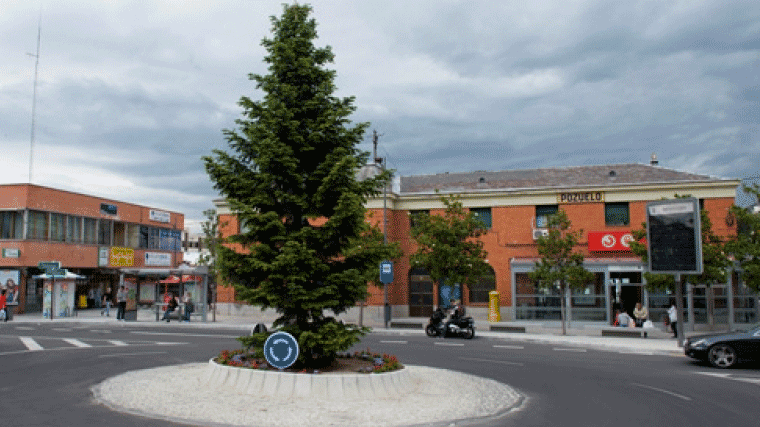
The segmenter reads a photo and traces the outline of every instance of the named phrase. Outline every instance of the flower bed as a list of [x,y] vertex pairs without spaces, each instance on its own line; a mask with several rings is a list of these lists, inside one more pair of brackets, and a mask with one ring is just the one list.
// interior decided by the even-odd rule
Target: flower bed
[[[403,365],[399,362],[396,356],[386,354],[374,353],[368,350],[358,351],[351,353],[339,353],[333,363],[329,366],[319,369],[288,368],[282,371],[293,373],[308,373],[312,374],[327,373],[377,373],[390,372],[402,369]],[[223,350],[213,361],[226,366],[251,369],[281,371],[280,369],[270,366],[265,359],[252,352],[248,352],[242,349],[233,351]]]

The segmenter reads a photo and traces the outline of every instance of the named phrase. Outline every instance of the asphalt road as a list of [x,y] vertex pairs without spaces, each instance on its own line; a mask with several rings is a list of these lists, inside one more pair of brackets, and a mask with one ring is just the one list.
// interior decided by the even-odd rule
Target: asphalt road
[[[756,364],[729,370],[717,370],[682,356],[631,354],[546,344],[479,338],[472,340],[428,338],[424,336],[371,334],[355,348],[395,354],[404,363],[450,369],[494,379],[511,385],[528,397],[522,409],[501,421],[503,426],[584,426],[701,425],[756,426],[760,415],[756,397],[760,386],[760,370]],[[93,402],[90,388],[108,377],[131,370],[191,362],[204,362],[224,349],[240,348],[235,338],[244,331],[180,326],[152,327],[88,324],[54,325],[28,323],[15,325],[7,324],[0,330],[0,413],[5,424],[17,426],[167,426],[165,422],[114,412]],[[456,412],[456,402],[442,401],[440,410]]]

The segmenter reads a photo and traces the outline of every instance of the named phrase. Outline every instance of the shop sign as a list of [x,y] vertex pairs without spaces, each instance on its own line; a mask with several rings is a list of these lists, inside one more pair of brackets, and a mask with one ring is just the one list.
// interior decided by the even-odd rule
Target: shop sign
[[3,258],[19,258],[20,254],[20,249],[16,248],[3,248],[2,250],[2,254]]
[[630,251],[630,242],[635,240],[631,232],[629,231],[604,231],[600,232],[588,232],[588,247],[590,251]]
[[144,266],[171,266],[171,254],[166,253],[150,252],[145,252],[144,257]]
[[117,215],[118,211],[118,210],[117,206],[113,204],[101,203],[100,208],[101,213],[105,215],[113,215],[113,216]]
[[591,203],[604,202],[604,192],[569,192],[565,193],[557,193],[557,200],[558,204],[577,203]]
[[109,264],[109,248],[107,247],[100,247],[99,249],[98,262],[98,266],[101,267],[107,267]]
[[110,250],[109,262],[111,266],[116,267],[130,267],[134,266],[134,250],[130,248],[116,247],[111,247]]
[[170,213],[165,211],[155,210],[150,210],[149,213],[149,219],[152,221],[165,223],[169,223],[170,221]]

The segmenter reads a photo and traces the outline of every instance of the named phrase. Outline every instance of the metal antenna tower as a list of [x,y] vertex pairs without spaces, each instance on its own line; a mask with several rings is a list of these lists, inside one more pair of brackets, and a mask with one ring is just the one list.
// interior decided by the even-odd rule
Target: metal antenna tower
[[33,173],[33,158],[34,152],[35,132],[36,100],[38,76],[38,68],[40,53],[41,25],[41,9],[40,11],[38,25],[38,33],[36,54],[27,53],[26,54],[35,58],[35,65],[34,86],[33,93],[32,116],[30,147],[29,170],[29,175],[28,179],[30,184],[32,183]]

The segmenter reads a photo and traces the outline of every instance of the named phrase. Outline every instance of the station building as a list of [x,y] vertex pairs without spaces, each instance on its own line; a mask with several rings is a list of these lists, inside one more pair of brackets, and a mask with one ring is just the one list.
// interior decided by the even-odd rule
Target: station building
[[[394,318],[430,316],[436,306],[448,304],[449,298],[461,299],[469,314],[478,319],[487,320],[490,291],[499,292],[501,321],[542,321],[560,319],[560,298],[566,297],[574,321],[612,323],[614,308],[621,307],[631,311],[636,302],[642,302],[650,310],[650,319],[658,321],[670,304],[670,295],[649,293],[644,286],[643,273],[646,267],[628,248],[632,230],[641,228],[646,219],[645,207],[648,202],[685,195],[699,199],[700,208],[708,212],[714,233],[725,238],[736,234],[736,228],[729,210],[734,203],[739,180],[718,178],[660,167],[654,159],[651,164],[622,164],[499,171],[483,171],[399,177],[391,190],[367,202],[367,221],[386,228],[388,240],[399,243],[404,253],[402,258],[394,261],[394,282],[387,287],[388,299]],[[481,237],[492,272],[471,285],[449,287],[433,283],[426,271],[410,266],[409,256],[417,250],[410,232],[415,215],[419,213],[440,214],[445,208],[439,197],[456,193],[465,207],[476,214],[487,225],[487,232]],[[585,267],[595,275],[595,280],[584,289],[561,296],[559,290],[539,290],[528,276],[538,260],[537,239],[547,232],[546,219],[563,208],[572,223],[572,229],[584,231],[577,251],[585,255]],[[708,287],[698,284],[689,284],[684,306],[690,308],[690,322],[703,323],[710,321],[727,324],[730,306],[732,320],[743,324],[758,319],[756,298],[745,290],[738,275],[733,272],[726,284]],[[216,200],[222,236],[237,234],[239,224],[223,200]],[[365,315],[382,319],[383,287],[371,286]],[[220,303],[235,303],[234,290],[219,287]],[[356,319],[356,313],[349,313],[347,317]]]
[[81,295],[88,296],[91,290],[98,295],[104,295],[109,288],[114,296],[125,269],[157,268],[164,269],[175,268],[183,262],[181,241],[184,225],[184,214],[31,184],[0,184],[0,252],[0,287],[11,287],[16,292],[17,312],[37,312],[42,310],[43,282],[33,277],[44,272],[38,268],[40,262],[59,261],[62,268],[80,277],[76,281],[77,303]]

